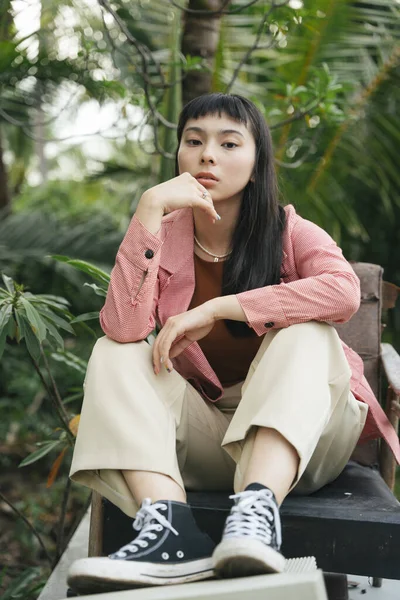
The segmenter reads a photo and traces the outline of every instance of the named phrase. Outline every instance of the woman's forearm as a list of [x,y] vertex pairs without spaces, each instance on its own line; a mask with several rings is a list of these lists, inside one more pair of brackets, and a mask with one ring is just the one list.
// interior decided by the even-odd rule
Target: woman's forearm
[[210,306],[216,320],[226,319],[238,321],[247,322],[247,318],[238,300],[235,295],[224,296],[215,298],[208,301],[207,302]]
[[162,218],[164,213],[162,207],[157,202],[151,194],[151,190],[149,190],[143,194],[136,209],[135,214],[137,218],[146,228],[149,231],[154,235],[158,234],[161,228]]

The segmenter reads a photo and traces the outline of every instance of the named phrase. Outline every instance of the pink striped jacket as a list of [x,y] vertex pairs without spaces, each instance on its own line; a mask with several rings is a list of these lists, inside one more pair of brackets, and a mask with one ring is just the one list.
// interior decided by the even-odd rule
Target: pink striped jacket
[[[117,254],[105,303],[100,313],[100,323],[105,334],[117,342],[126,343],[145,339],[157,325],[163,326],[169,316],[180,314],[188,309],[195,287],[194,262],[194,229],[192,208],[184,208],[163,216],[161,230],[153,236],[134,215]],[[260,336],[275,328],[283,328],[298,323],[312,320],[342,323],[348,320],[358,309],[360,302],[359,281],[351,266],[344,258],[341,250],[327,233],[315,224],[300,217],[292,205],[285,206],[286,222],[283,243],[282,275],[280,284],[260,288],[236,294],[250,325]],[[398,436],[375,397],[363,373],[363,359],[342,341],[343,348],[352,372],[351,389],[355,397],[369,405],[368,417],[360,441],[381,437],[386,439],[396,458],[400,463],[400,448]],[[222,396],[223,387],[197,342],[193,343],[180,355],[173,360],[174,368],[208,399],[215,402]]]

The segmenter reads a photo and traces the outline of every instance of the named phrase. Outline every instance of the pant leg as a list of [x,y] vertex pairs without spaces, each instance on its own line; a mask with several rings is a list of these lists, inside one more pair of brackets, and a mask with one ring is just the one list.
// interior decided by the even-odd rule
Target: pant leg
[[232,489],[235,463],[220,446],[230,420],[211,403],[206,401],[175,369],[169,374],[163,368],[157,377],[153,371],[151,346],[145,341],[135,343],[121,344],[103,336],[95,344],[88,365],[84,386],[84,399],[70,473],[71,479],[95,490],[115,504],[130,516],[134,516],[138,508],[120,470],[142,470],[162,473],[172,477],[183,489],[186,484],[192,489]]
[[71,478],[98,491],[129,515],[134,516],[137,508],[120,469],[138,469],[165,473],[187,488],[197,490],[231,490],[236,465],[235,491],[239,490],[251,452],[257,426],[273,427],[282,433],[296,448],[300,456],[300,466],[295,482],[297,492],[309,493],[335,478],[344,467],[357,441],[365,420],[367,406],[356,401],[349,391],[350,371],[336,331],[326,324],[311,322],[272,332],[266,336],[250,368],[242,389],[234,390],[239,405],[234,415],[222,413],[215,405],[204,400],[198,392],[176,372],[153,375],[151,348],[146,342],[119,344],[105,337],[97,341],[89,362],[85,383],[85,396],[71,470]]
[[[311,321],[268,333],[251,365],[242,389],[242,398],[223,440],[223,446],[237,464],[234,485],[235,492],[240,490],[244,474],[251,455],[257,426],[269,427],[279,431],[296,449],[300,458],[298,473],[291,488],[298,493],[311,493],[337,477],[346,465],[358,440],[365,422],[368,406],[355,400],[350,390],[351,372],[336,330],[328,324]],[[265,457],[268,461],[274,457]]]
[[185,489],[189,491],[223,491],[232,492],[236,464],[229,454],[222,447],[222,442],[232,416],[221,412],[215,404],[205,400],[188,384],[187,392],[183,406],[180,424],[177,430],[177,454]]

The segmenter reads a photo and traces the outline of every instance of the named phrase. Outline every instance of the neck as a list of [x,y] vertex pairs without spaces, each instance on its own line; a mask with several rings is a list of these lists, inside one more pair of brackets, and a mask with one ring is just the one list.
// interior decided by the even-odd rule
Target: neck
[[194,224],[194,233],[201,244],[210,252],[217,255],[221,255],[225,254],[231,250],[231,241],[236,224],[239,211],[240,205],[232,206],[232,204],[227,205],[219,201],[215,208],[221,217],[221,221],[218,221],[214,224],[211,223],[208,215],[198,209],[193,208]]

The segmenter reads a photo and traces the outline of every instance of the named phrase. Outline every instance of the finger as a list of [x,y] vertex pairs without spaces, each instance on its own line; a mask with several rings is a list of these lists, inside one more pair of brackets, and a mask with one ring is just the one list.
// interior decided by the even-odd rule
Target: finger
[[166,337],[160,345],[160,349],[159,351],[160,355],[159,360],[159,370],[166,369],[169,373],[173,367],[172,363],[170,359],[170,351],[171,343]]
[[163,330],[163,334],[159,340],[157,346],[154,351],[154,363],[156,371],[156,374],[159,374],[162,369],[165,368],[168,363],[169,354],[168,353],[167,346],[165,343],[165,333]]
[[171,371],[173,367],[172,363],[170,359],[170,350],[172,345],[178,337],[176,327],[170,326],[163,329],[163,334],[160,339],[158,347],[158,365],[161,370],[164,367],[167,371]]
[[208,189],[197,181],[198,180],[194,178],[193,180],[195,189],[201,193],[199,194],[204,194],[208,197],[211,202],[212,200],[212,198],[210,193]]
[[164,358],[162,351],[162,347],[163,341],[167,332],[168,325],[165,325],[159,332],[153,345],[153,361],[155,372],[158,375],[160,371],[163,366]]
[[202,198],[212,205],[213,205],[213,201],[212,196],[209,190],[203,186],[199,184],[197,187],[198,190]]
[[222,219],[221,218],[214,206],[212,198],[210,193],[204,188],[199,191],[201,200],[201,206],[205,211],[205,212],[209,214],[213,220],[213,221]]
[[174,343],[171,347],[169,354],[170,358],[174,358],[180,354],[189,346],[193,343],[193,342],[184,337],[178,342]]
[[159,353],[158,349],[159,343],[159,335],[161,334],[158,334],[154,343],[152,347],[152,355],[153,369],[156,375],[159,373],[159,365],[158,367],[159,361]]

